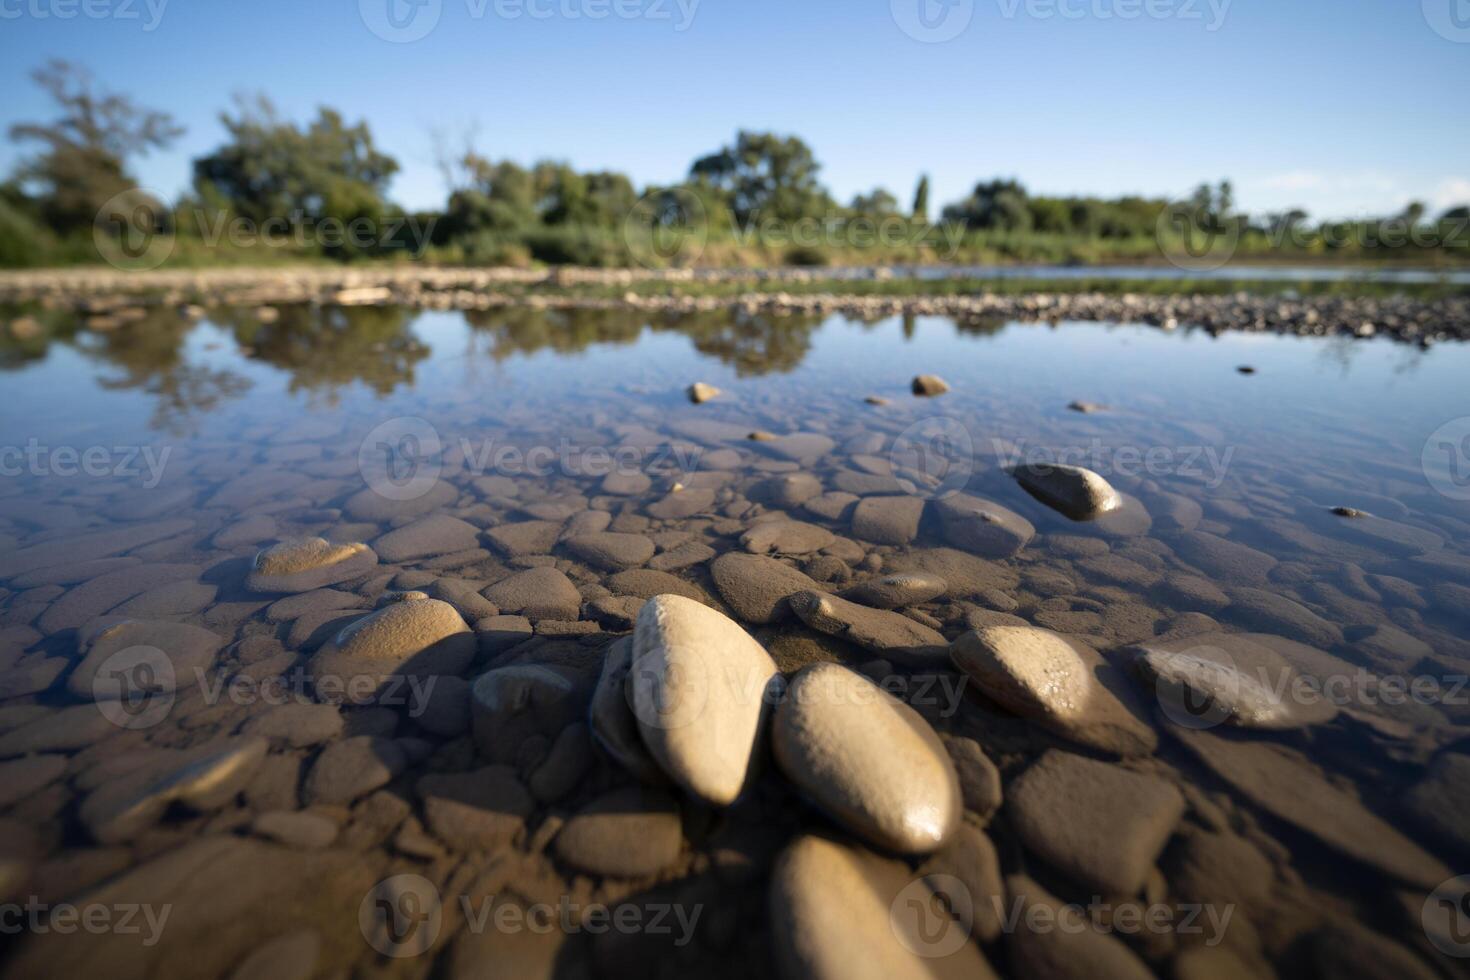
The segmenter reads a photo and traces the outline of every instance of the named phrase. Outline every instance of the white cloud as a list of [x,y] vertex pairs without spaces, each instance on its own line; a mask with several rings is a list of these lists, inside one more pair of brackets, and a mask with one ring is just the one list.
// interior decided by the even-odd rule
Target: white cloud
[[1431,212],[1437,214],[1454,207],[1470,204],[1470,179],[1462,178],[1445,178],[1431,194],[1428,201]]

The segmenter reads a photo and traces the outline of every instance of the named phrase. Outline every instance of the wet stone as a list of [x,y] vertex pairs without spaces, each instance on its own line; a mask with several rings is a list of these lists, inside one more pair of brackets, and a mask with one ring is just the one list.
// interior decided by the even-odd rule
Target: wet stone
[[163,693],[185,689],[203,683],[225,641],[213,632],[187,624],[105,617],[93,622],[78,634],[78,650],[83,658],[67,679],[67,689],[77,697],[101,701],[115,701],[134,696],[143,691]]
[[532,555],[549,554],[562,534],[563,523],[559,521],[526,521],[497,526],[486,532],[486,537],[495,547],[507,556],[512,558]]
[[891,610],[929,602],[943,595],[947,588],[946,582],[936,576],[919,573],[900,573],[869,580],[844,590],[838,595],[847,601],[878,609]]
[[581,535],[566,539],[564,543],[570,552],[595,567],[606,570],[615,571],[631,568],[644,564],[655,555],[655,547],[652,541],[644,535],[601,532]]
[[479,531],[474,525],[446,514],[433,514],[391,531],[375,540],[374,549],[386,561],[401,562],[474,549],[479,544]]
[[1105,662],[1095,650],[1080,642],[1043,629],[1011,626],[993,626],[972,631],[957,639],[950,650],[954,663],[974,680],[981,692],[1007,710],[1039,722],[1064,737],[1106,752],[1125,756],[1149,754],[1157,747],[1157,734],[1119,696],[1134,697],[1129,680]]
[[980,497],[962,493],[935,500],[933,507],[939,516],[946,540],[953,546],[987,558],[1005,558],[1013,556],[1027,545],[1035,535],[1035,527],[1023,517],[1006,507]]
[[797,569],[769,557],[728,552],[711,562],[710,571],[719,595],[741,620],[755,624],[768,624],[792,616],[787,598],[800,591],[816,589],[817,583]]
[[1265,632],[1280,633],[1318,647],[1328,648],[1341,644],[1344,640],[1341,628],[1323,619],[1302,605],[1275,592],[1260,589],[1234,588],[1227,591],[1232,603],[1224,613],[1228,618],[1247,628]]
[[859,501],[852,513],[852,533],[858,538],[880,544],[901,545],[911,542],[917,535],[925,504],[924,498],[913,496],[870,496]]
[[775,714],[771,744],[777,763],[805,797],[845,829],[883,849],[904,853],[928,853],[941,847],[954,832],[960,821],[961,795],[955,770],[934,731],[917,713],[856,672],[835,664],[816,664],[804,669],[791,681]]
[[599,747],[615,763],[644,783],[657,784],[665,782],[666,778],[644,744],[638,726],[638,720],[632,709],[632,694],[628,679],[632,663],[633,640],[628,636],[609,646],[589,710],[589,728]]
[[1061,464],[1026,464],[1014,468],[1013,475],[1019,484],[1040,501],[1074,520],[1083,521],[1093,520],[1123,506],[1123,500],[1116,490],[1100,475],[1086,468]]
[[378,555],[364,544],[332,544],[321,537],[283,542],[258,552],[246,582],[246,588],[253,592],[274,593],[294,593],[307,592],[359,578],[368,573],[378,564]]
[[484,758],[501,763],[514,762],[523,742],[535,735],[553,737],[566,727],[583,717],[589,703],[590,689],[564,672],[542,665],[527,664],[503,667],[486,672],[474,681],[471,690],[472,728],[477,749]]
[[505,847],[524,831],[525,820],[535,809],[534,800],[509,766],[495,765],[471,772],[455,773],[435,773],[421,777],[415,785],[415,791],[422,800],[425,820],[429,830],[452,849],[459,851],[494,851]]
[[505,613],[522,615],[530,619],[577,620],[582,598],[572,583],[562,571],[549,567],[537,567],[511,576],[485,589],[483,594]]
[[349,804],[385,785],[406,768],[407,759],[402,748],[393,739],[363,735],[348,738],[332,743],[318,755],[310,770],[304,785],[305,800],[312,804]]
[[913,394],[920,397],[935,397],[950,392],[950,386],[940,377],[928,374],[915,376],[912,380],[910,388]]
[[[310,669],[319,697],[359,704],[369,704],[390,687],[400,688],[399,678],[422,678],[461,674],[469,665],[477,650],[476,636],[453,607],[439,600],[420,598],[394,602],[343,627],[311,660]],[[399,693],[406,693],[406,684]]]
[[1185,811],[1185,799],[1175,787],[1162,779],[1134,772],[1115,765],[1051,749],[1011,785],[1006,807],[1014,829],[1028,849],[1076,882],[1105,896],[1133,896],[1139,892],[1160,852]]
[[792,595],[789,600],[790,606],[806,625],[820,632],[843,639],[869,650],[912,663],[944,662],[949,642],[937,631],[901,614],[860,605],[832,595],[815,591],[804,591]]
[[295,703],[278,706],[246,723],[242,730],[244,734],[280,741],[295,748],[305,748],[328,741],[340,735],[344,726],[340,710],[335,705]]
[[832,543],[834,537],[831,532],[821,527],[803,522],[784,520],[778,520],[758,524],[741,536],[740,543],[744,549],[753,554],[805,554],[817,551]]

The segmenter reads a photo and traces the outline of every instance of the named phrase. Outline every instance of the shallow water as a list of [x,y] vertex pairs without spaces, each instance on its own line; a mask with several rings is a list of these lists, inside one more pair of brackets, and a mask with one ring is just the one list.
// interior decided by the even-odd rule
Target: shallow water
[[[215,936],[209,894],[190,902],[176,872],[129,879],[201,836],[269,837],[251,822],[263,811],[311,804],[305,778],[320,748],[272,745],[279,785],[210,805],[202,816],[174,809],[125,841],[97,844],[77,802],[155,747],[185,748],[233,733],[271,705],[201,703],[191,694],[156,727],[7,743],[49,714],[89,701],[66,686],[84,621],[120,608],[205,627],[224,640],[212,678],[286,668],[322,641],[321,628],[291,643],[292,622],[242,586],[250,557],[277,537],[369,542],[425,513],[414,504],[447,483],[444,510],[483,530],[548,514],[547,502],[614,513],[612,530],[652,535],[665,552],[680,531],[724,554],[764,509],[746,499],[758,480],[799,470],[864,494],[940,497],[965,487],[1028,518],[1038,534],[1022,551],[918,608],[950,641],[997,611],[1083,639],[1126,670],[1136,643],[1220,632],[1268,632],[1325,652],[1292,665],[1319,680],[1348,678],[1335,720],[1303,730],[1228,732],[1233,742],[1282,746],[1287,772],[1324,773],[1451,877],[1470,866],[1458,778],[1418,785],[1469,748],[1470,598],[1470,348],[1176,331],[1126,325],[958,324],[943,320],[766,320],[730,313],[650,322],[644,314],[515,310],[470,314],[287,306],[272,323],[247,310],[216,310],[196,324],[164,310],[105,334],[53,319],[45,337],[0,345],[0,464],[0,742],[12,763],[25,751],[66,760],[8,807],[12,893],[78,902],[120,875],[130,900],[197,904],[155,948],[126,950],[155,975],[216,975],[290,926],[317,932],[319,971],[387,969],[357,930],[358,898],[383,875],[421,873],[444,895],[466,888],[488,859],[440,839],[420,849],[367,832],[363,801],[317,808],[342,829],[337,845],[312,851],[320,895],[249,880],[226,918],[274,905],[291,910]],[[1126,763],[1182,786],[1190,807],[1163,854],[1149,899],[1231,903],[1248,923],[1223,942],[1249,974],[1317,964],[1335,927],[1368,943],[1367,958],[1405,954],[1452,969],[1420,911],[1436,881],[1402,872],[1316,825],[1336,803],[1272,805],[1270,776],[1230,777],[1229,766],[1172,731],[1169,713],[1147,715],[1162,737],[1156,757]],[[564,817],[625,777],[601,759],[561,798],[540,802],[508,848],[530,856],[504,887],[529,902],[551,893],[612,902],[667,891],[725,907],[687,947],[631,946],[633,961],[733,971],[765,968],[771,953],[762,889],[772,854],[796,827],[825,824],[782,790],[765,791],[763,817],[733,830],[691,805],[678,866],[634,887],[538,858],[549,813]],[[973,691],[944,709],[921,709],[940,732],[976,738],[999,765],[1007,787],[1049,747],[1094,754],[1013,718]],[[384,591],[447,576],[486,586],[552,557],[507,554],[482,535],[455,553],[388,563],[335,589],[357,593],[359,615]],[[1062,461],[1097,470],[1129,498],[1122,515],[1075,523],[1028,496],[1004,470],[1015,463]],[[788,559],[832,589],[885,569],[921,568],[947,540],[930,504],[915,540]],[[417,760],[389,784],[410,802],[418,773],[476,768],[468,737],[425,732],[413,718],[349,709],[347,733],[396,734]],[[88,584],[46,569],[121,555],[134,572],[170,564],[201,588],[183,595],[116,586],[103,598],[75,595]],[[816,658],[866,665],[881,655],[790,623],[752,628],[786,671]],[[1086,901],[1089,891],[1023,847],[1003,812],[989,827],[1006,871],[1034,874],[1067,900]],[[1200,840],[1245,840],[1275,877],[1258,894],[1241,896]],[[716,490],[716,501],[689,517],[650,521],[645,510],[677,483]],[[1127,935],[1125,942],[1160,974],[1192,947],[1187,937]],[[710,852],[751,842],[753,872],[708,885]],[[610,577],[555,547],[553,557],[589,600],[603,593]],[[368,520],[340,509],[364,488],[401,503],[400,515]],[[585,606],[580,627],[545,626],[598,657],[604,635]],[[745,437],[756,430],[830,437],[805,454]],[[651,476],[647,493],[606,495],[601,484],[611,470]],[[84,942],[60,956],[39,937],[25,961],[90,965]],[[162,527],[127,548],[93,547],[96,531]],[[953,391],[935,400],[912,397],[908,381],[921,372],[942,375]],[[1225,603],[1182,594],[1180,576],[1200,578],[1230,595]],[[856,539],[845,515],[829,520],[796,505],[790,515]],[[564,967],[607,945],[578,934],[558,956]],[[672,572],[718,599],[704,560]],[[257,540],[215,533],[264,516],[272,527]],[[1417,697],[1381,698],[1384,677],[1420,682]],[[1347,838],[1373,837],[1378,827],[1357,811],[1343,818]],[[695,380],[723,390],[717,400],[693,406],[683,392]],[[335,847],[368,855],[349,875],[330,860]],[[1217,553],[1219,538],[1254,549],[1242,564]],[[524,780],[543,762],[544,745],[515,761]],[[1262,611],[1241,589],[1296,603]],[[484,652],[468,676],[518,654]],[[992,963],[1005,964],[1004,941],[985,946]],[[1147,713],[1154,688],[1133,680]],[[1373,517],[1337,517],[1331,508],[1352,507]]]

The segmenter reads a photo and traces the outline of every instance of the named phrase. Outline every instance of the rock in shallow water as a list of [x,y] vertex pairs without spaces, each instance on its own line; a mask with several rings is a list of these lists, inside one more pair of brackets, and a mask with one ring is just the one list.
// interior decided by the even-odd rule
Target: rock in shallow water
[[498,606],[503,613],[520,614],[530,619],[577,620],[582,596],[564,573],[554,567],[542,566],[515,574],[485,589],[483,594]]
[[854,671],[835,664],[815,664],[795,675],[774,715],[772,745],[777,764],[807,798],[846,829],[881,848],[913,855],[941,848],[960,822],[961,798],[957,775],[938,737],[918,713]]
[[923,980],[927,978],[993,980],[996,976],[963,925],[938,915],[937,921],[929,906],[935,901],[926,882],[900,863],[823,837],[807,834],[791,844],[775,863],[770,886],[770,915],[777,968],[787,980]]
[[1046,630],[1018,626],[990,626],[966,634],[954,642],[950,653],[955,664],[972,678],[989,698],[1013,713],[1036,720],[1062,736],[1103,751],[1126,756],[1152,753],[1157,745],[1157,734],[1119,696],[1133,699],[1127,678],[1110,666],[1095,650],[1080,642]]
[[911,383],[911,391],[915,396],[924,397],[933,397],[941,395],[950,391],[950,386],[941,378],[935,375],[919,375],[914,377]]
[[742,621],[757,624],[767,624],[791,616],[788,597],[798,592],[817,588],[817,583],[799,570],[769,557],[728,552],[711,563],[710,572],[720,596]]
[[[420,598],[394,602],[346,626],[311,660],[310,669],[319,698],[362,704],[372,703],[397,678],[462,674],[478,651],[476,637],[453,606],[439,600]],[[407,696],[407,687],[397,693]]]
[[203,682],[224,642],[223,638],[202,628],[180,623],[119,619],[109,616],[94,621],[79,632],[78,645],[83,658],[67,679],[67,689],[77,697],[100,701],[126,700],[146,689],[150,693],[167,693],[187,689]]
[[376,551],[387,561],[400,562],[473,549],[479,545],[479,531],[475,526],[448,514],[433,514],[391,531],[374,541]]
[[565,544],[569,551],[593,566],[604,570],[617,571],[643,565],[655,554],[654,542],[644,535],[609,532],[598,532],[579,535],[566,539]]
[[946,540],[954,546],[987,558],[1007,558],[1017,553],[1031,541],[1035,534],[1035,527],[1022,516],[1001,505],[977,496],[962,493],[936,500],[934,507],[940,518]]
[[759,555],[772,554],[806,554],[820,550],[833,542],[835,536],[824,528],[804,522],[785,520],[777,520],[757,524],[741,536],[741,545],[750,553]]
[[826,593],[808,590],[796,593],[788,599],[791,607],[806,625],[821,632],[838,637],[889,657],[897,657],[909,663],[928,663],[943,662],[947,657],[948,641],[938,631],[901,614],[860,605]]
[[578,870],[598,875],[631,878],[653,875],[677,860],[682,840],[682,828],[678,809],[673,800],[656,790],[624,787],[600,797],[569,819],[555,839],[555,850],[559,859]]
[[845,600],[876,609],[892,610],[928,602],[943,595],[948,587],[940,577],[919,573],[900,573],[870,580],[844,590],[838,595]]
[[1014,468],[1012,474],[1020,485],[1040,501],[1074,520],[1083,521],[1091,520],[1122,506],[1122,497],[1101,475],[1082,467],[1060,464],[1023,464]]
[[244,738],[206,746],[186,752],[167,752],[156,762],[145,763],[142,773],[130,773],[90,793],[79,809],[79,817],[93,839],[106,845],[133,839],[156,824],[172,804],[179,803],[201,812],[223,806],[242,788],[267,754],[268,744],[263,738]]
[[1173,785],[1157,777],[1134,772],[1115,765],[1051,749],[1039,761],[1012,783],[1006,804],[1015,830],[1027,848],[1073,880],[1102,895],[1132,897],[1140,891],[1159,854],[1185,811],[1185,799]]
[[775,664],[765,649],[729,618],[697,602],[680,596],[661,595],[647,601],[639,615],[634,636],[632,675],[634,709],[645,745],[665,773],[694,796],[716,806],[728,805],[740,795],[751,774],[763,724],[781,680]]
[[363,576],[378,565],[378,554],[362,543],[336,544],[319,537],[281,542],[258,553],[246,581],[246,588],[252,592],[271,593],[295,593],[311,591]]
[[852,533],[858,538],[879,544],[902,545],[911,542],[917,535],[925,504],[924,498],[916,496],[870,496],[860,500],[852,512]]
[[471,689],[471,709],[475,743],[481,755],[495,762],[513,763],[523,743],[533,736],[553,737],[582,717],[587,707],[589,690],[567,673],[541,664],[518,664],[488,671],[476,679]]
[[665,782],[665,776],[643,743],[631,702],[631,690],[628,681],[632,664],[633,637],[624,637],[610,646],[605,657],[602,671],[589,708],[589,727],[596,742],[611,759],[644,783],[657,784]]

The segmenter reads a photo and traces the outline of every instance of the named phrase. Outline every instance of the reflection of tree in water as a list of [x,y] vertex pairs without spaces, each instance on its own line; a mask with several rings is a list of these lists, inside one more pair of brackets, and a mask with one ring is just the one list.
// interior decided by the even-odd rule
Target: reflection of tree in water
[[240,397],[250,388],[250,382],[235,372],[188,363],[183,356],[183,341],[195,325],[168,308],[156,308],[143,318],[104,333],[75,331],[69,340],[80,352],[115,369],[119,374],[98,378],[98,386],[105,390],[140,390],[158,399],[150,422],[153,428],[181,434],[192,429],[194,416],[211,411],[227,400]]
[[960,335],[976,337],[990,336],[1000,333],[1007,325],[1009,321],[1005,317],[995,316],[984,316],[955,320],[955,329]]
[[414,365],[430,355],[430,349],[416,338],[409,328],[417,313],[398,307],[314,307],[299,305],[280,308],[278,320],[263,323],[251,310],[234,310],[220,313],[215,320],[231,331],[242,349],[249,348],[247,355],[290,373],[289,391],[324,392],[329,404],[336,404],[339,388],[359,380],[381,396],[391,393],[399,384],[412,384]]
[[689,337],[697,350],[735,368],[740,377],[790,371],[799,365],[812,345],[809,337],[822,320],[821,316],[768,317],[727,310],[685,314],[653,314],[632,310],[551,310],[517,307],[465,313],[470,327],[491,337],[490,357],[498,361],[548,348],[559,353],[575,353],[597,343],[632,344],[645,328],[661,333],[677,333]]

